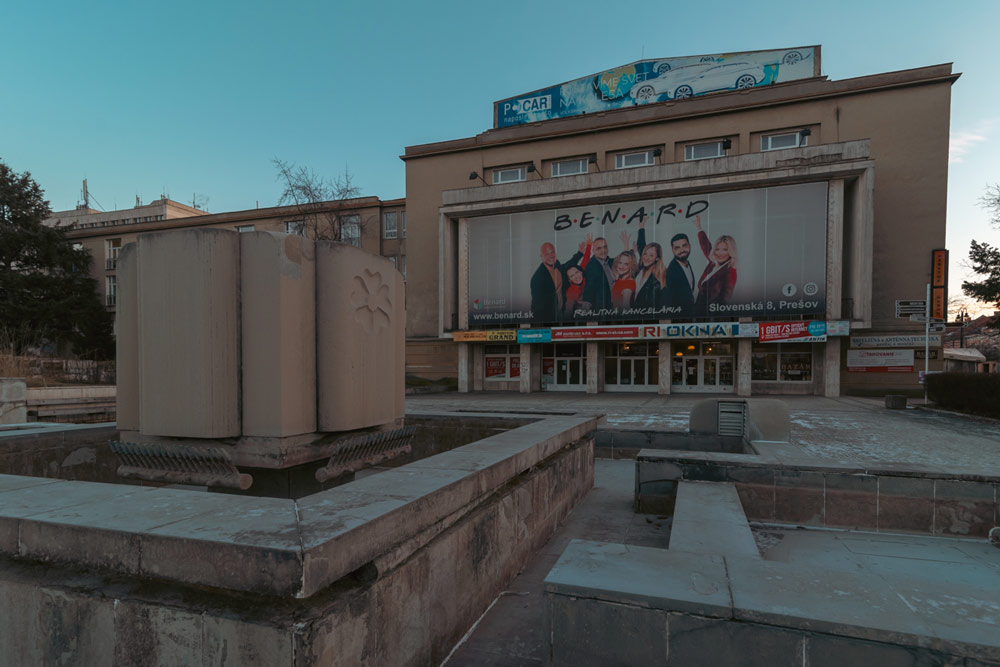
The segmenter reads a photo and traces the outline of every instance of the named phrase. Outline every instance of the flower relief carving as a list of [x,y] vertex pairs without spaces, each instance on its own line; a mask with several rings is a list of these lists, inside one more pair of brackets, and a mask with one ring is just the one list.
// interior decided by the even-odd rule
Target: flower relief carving
[[366,268],[352,279],[351,303],[355,310],[354,320],[368,333],[376,333],[379,329],[390,326],[391,320],[392,303],[389,297],[389,286],[383,282],[381,274]]

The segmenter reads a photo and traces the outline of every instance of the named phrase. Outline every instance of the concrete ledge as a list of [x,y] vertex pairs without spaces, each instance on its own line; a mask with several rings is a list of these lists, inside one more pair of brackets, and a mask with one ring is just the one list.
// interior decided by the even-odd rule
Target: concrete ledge
[[760,559],[760,555],[748,524],[735,486],[730,484],[691,482],[679,482],[673,521],[671,527],[669,547],[671,551],[677,550],[708,554],[721,554]]

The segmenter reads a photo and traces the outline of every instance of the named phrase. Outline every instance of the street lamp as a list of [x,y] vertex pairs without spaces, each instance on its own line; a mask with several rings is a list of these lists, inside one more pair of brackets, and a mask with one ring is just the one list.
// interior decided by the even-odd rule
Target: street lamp
[[957,317],[960,327],[960,348],[964,348],[964,330],[967,324],[971,319],[964,306],[959,313]]

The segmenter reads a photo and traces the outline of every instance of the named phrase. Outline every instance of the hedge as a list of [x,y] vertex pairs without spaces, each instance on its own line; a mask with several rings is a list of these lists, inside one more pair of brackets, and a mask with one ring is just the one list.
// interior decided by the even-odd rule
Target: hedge
[[929,398],[941,407],[994,418],[1000,418],[1000,374],[968,373],[938,373],[928,375],[926,379]]

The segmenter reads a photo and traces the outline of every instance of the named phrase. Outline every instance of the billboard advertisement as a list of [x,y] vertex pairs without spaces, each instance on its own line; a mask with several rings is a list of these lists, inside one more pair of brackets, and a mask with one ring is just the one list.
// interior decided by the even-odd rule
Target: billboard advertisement
[[523,323],[575,323],[786,315],[822,315],[825,311],[827,184],[823,182],[488,216],[469,219],[469,326],[476,329]]
[[819,76],[819,46],[785,48],[784,49],[643,60],[578,79],[496,102],[494,106],[495,127],[499,128],[565,117],[611,110],[649,103],[684,99],[712,93],[730,91]]

